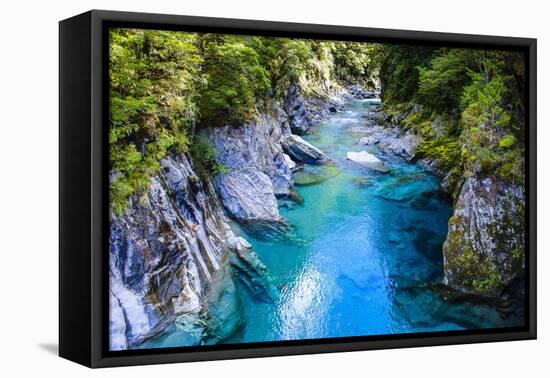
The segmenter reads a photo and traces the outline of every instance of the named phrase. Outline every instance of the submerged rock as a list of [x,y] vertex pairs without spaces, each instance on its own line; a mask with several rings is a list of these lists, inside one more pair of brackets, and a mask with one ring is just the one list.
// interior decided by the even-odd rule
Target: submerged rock
[[267,268],[261,261],[257,255],[252,249],[250,245],[235,249],[231,256],[230,262],[235,271],[239,273],[238,277],[241,283],[250,290],[251,294],[258,300],[268,303],[273,303],[278,295],[277,290],[273,284]]
[[325,181],[334,177],[340,174],[338,167],[333,161],[325,165],[309,165],[304,167],[303,170],[294,173],[293,178],[296,186],[304,186],[315,185]]
[[[208,312],[208,320],[202,340],[204,344],[217,344],[230,337],[243,327],[243,323],[241,313],[241,307],[236,285],[236,281],[234,277],[236,270],[232,264],[225,262],[222,268],[216,275],[214,283],[211,285],[206,296]],[[229,258],[230,261],[235,252],[231,251]],[[246,281],[248,277],[241,278]]]
[[300,137],[299,136],[290,134],[285,136],[281,139],[281,145],[284,150],[293,160],[304,163],[311,164],[326,164],[330,160],[323,152]]
[[296,172],[294,175],[294,181],[296,186],[304,186],[315,185],[320,183],[326,180],[328,178],[323,175],[316,173],[300,171],[301,172]]
[[304,203],[304,199],[300,194],[299,192],[294,189],[289,192],[289,196],[291,200],[298,204],[302,204]]
[[360,177],[356,177],[352,179],[352,182],[357,186],[361,188],[371,187],[373,184],[373,182],[368,178]]
[[453,288],[464,292],[489,296],[496,296],[516,275],[524,271],[524,239],[525,235],[524,212],[524,195],[521,187],[499,181],[491,177],[477,178],[472,176],[467,178],[463,185],[454,208],[454,212],[449,222],[448,235],[443,247],[444,261],[444,283]]
[[389,172],[389,168],[378,158],[372,154],[365,151],[358,152],[347,152],[346,157],[347,159],[357,163],[365,167],[384,173]]

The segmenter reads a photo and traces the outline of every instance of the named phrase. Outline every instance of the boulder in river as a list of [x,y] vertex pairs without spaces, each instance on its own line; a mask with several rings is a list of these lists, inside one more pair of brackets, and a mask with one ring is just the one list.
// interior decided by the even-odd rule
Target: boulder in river
[[293,160],[304,163],[311,164],[325,164],[330,160],[323,152],[297,135],[290,134],[285,136],[281,140],[281,144],[283,149]]
[[327,177],[317,173],[308,172],[300,171],[301,172],[296,172],[293,177],[294,178],[294,182],[296,186],[306,186],[319,184],[327,179]]
[[358,152],[347,152],[346,157],[347,159],[359,164],[370,169],[385,173],[389,172],[389,168],[385,165],[383,161],[382,161],[374,155],[365,151]]

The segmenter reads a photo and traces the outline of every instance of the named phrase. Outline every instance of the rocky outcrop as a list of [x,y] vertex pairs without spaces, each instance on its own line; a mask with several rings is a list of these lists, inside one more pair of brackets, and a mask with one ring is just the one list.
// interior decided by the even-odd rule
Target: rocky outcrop
[[283,107],[288,117],[290,129],[295,135],[303,135],[307,134],[318,124],[332,113],[342,109],[345,101],[350,98],[350,94],[346,90],[339,88],[334,88],[331,93],[327,93],[323,96],[305,96],[302,90],[298,84],[292,84],[289,88]]
[[414,156],[414,152],[421,139],[410,131],[404,132],[394,127],[390,128],[377,125],[373,125],[363,130],[355,128],[355,132],[363,135],[355,142],[360,145],[376,145],[384,152],[410,159]]
[[464,182],[455,206],[454,212],[449,221],[448,235],[443,247],[444,261],[444,283],[453,288],[465,292],[489,296],[497,296],[500,292],[517,274],[521,274],[524,269],[524,239],[525,235],[524,214],[524,193],[520,187],[501,182],[491,177],[468,177]]
[[[365,115],[367,127],[355,127],[350,130],[358,135],[357,145],[375,145],[384,152],[399,155],[411,161],[419,161],[429,170],[442,178],[441,187],[456,198],[453,214],[449,221],[448,235],[443,246],[444,268],[444,284],[456,290],[471,294],[494,297],[501,295],[502,290],[524,271],[524,194],[521,187],[501,180],[490,174],[481,177],[473,174],[464,179],[459,165],[452,171],[442,169],[437,159],[424,158],[419,160],[415,153],[416,148],[420,145],[422,139],[402,124],[409,114],[407,111],[397,112],[390,116],[381,111],[376,111]],[[437,117],[429,124],[435,138],[445,135],[447,126],[441,117]],[[413,106],[412,112],[419,111],[418,106]]]
[[326,164],[330,159],[320,150],[297,135],[290,134],[284,136],[281,140],[281,145],[284,151],[294,160],[301,163],[314,164]]
[[228,169],[230,173],[217,175],[215,183],[224,206],[230,216],[238,220],[247,221],[280,221],[276,198],[288,195],[290,190],[293,186],[292,171],[295,167],[295,163],[285,154],[281,145],[281,139],[286,137],[290,132],[286,115],[280,108],[273,106],[272,111],[260,114],[255,121],[236,127],[229,126],[207,130],[206,135],[217,151],[217,160]]
[[385,173],[389,172],[389,168],[378,158],[376,156],[365,151],[361,151],[359,152],[347,152],[346,157],[347,159],[352,161],[360,165],[370,169]]
[[188,335],[188,345],[196,345],[208,338],[214,328],[220,327],[222,323],[232,325],[226,332],[227,336],[237,329],[239,321],[235,306],[212,306],[210,298],[223,296],[225,303],[237,303],[230,269],[238,264],[240,270],[246,270],[256,291],[271,292],[267,285],[265,267],[257,258],[246,241],[236,236],[231,229],[211,183],[198,178],[187,156],[167,157],[162,162],[161,172],[152,179],[152,184],[145,198],[131,198],[130,208],[122,215],[112,217],[110,224],[109,262],[110,266],[109,304],[110,350],[118,350],[137,347],[146,340],[162,332],[168,324],[174,323]]
[[357,85],[353,85],[348,88],[347,89],[350,95],[355,98],[358,99],[380,100],[379,93],[376,92],[371,90],[367,90],[367,89],[361,86]]
[[232,218],[242,221],[281,221],[279,213],[273,184],[270,177],[253,167],[244,167],[244,168],[221,175],[217,180],[217,187],[226,210]]
[[359,138],[356,143],[360,145],[375,145],[383,151],[387,153],[403,157],[407,159],[412,159],[416,148],[420,142],[420,138],[409,130],[403,131],[398,125],[391,123],[387,123],[382,112],[378,111],[366,113],[365,118],[367,125],[366,127],[355,127],[350,131],[358,134]]

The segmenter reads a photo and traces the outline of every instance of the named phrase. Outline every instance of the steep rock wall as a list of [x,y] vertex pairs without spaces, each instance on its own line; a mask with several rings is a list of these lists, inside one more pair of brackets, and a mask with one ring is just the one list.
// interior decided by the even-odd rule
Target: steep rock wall
[[215,183],[225,208],[231,217],[243,221],[281,221],[277,205],[277,197],[286,196],[293,187],[292,172],[293,165],[289,158],[283,151],[280,141],[283,135],[290,134],[286,114],[276,105],[268,112],[260,113],[256,120],[238,127],[227,126],[218,128],[207,129],[205,133],[217,151],[217,160],[227,168],[230,172],[216,176]]
[[288,116],[289,125],[292,132],[297,135],[305,135],[331,113],[341,109],[345,101],[353,96],[360,98],[364,98],[363,96],[367,91],[358,87],[353,87],[351,91],[342,88],[336,87],[329,90],[322,96],[310,96],[304,95],[303,91],[298,84],[292,84],[289,89],[283,105],[284,110]]
[[[443,246],[444,268],[444,284],[456,290],[471,294],[492,297],[498,297],[508,285],[524,273],[525,203],[525,194],[521,186],[501,179],[494,173],[465,175],[456,173],[461,167],[461,162],[457,161],[454,170],[441,168],[441,162],[432,158],[416,159],[415,150],[420,144],[420,139],[408,129],[405,120],[410,113],[398,111],[391,115],[381,112],[374,118],[383,125],[386,133],[398,129],[396,143],[385,143],[390,146],[390,150],[395,150],[394,146],[401,148],[401,141],[414,141],[414,143],[405,143],[410,147],[402,149],[401,155],[408,159],[422,163],[435,174],[442,178],[441,189],[456,197],[452,215],[449,221],[448,235]],[[445,125],[439,117],[429,124],[436,138],[441,136]],[[363,144],[371,144],[373,137],[358,141]],[[379,146],[384,149],[385,145],[383,138],[378,138],[377,142],[381,140]],[[413,106],[412,113],[417,110]]]
[[520,187],[489,177],[470,177],[465,180],[455,205],[453,214],[449,221],[448,235],[443,247],[444,261],[444,283],[453,288],[465,292],[497,297],[505,286],[524,270],[524,239],[525,235],[524,214],[524,193]]
[[[238,302],[230,269],[235,266],[245,270],[259,292],[269,286],[265,276],[265,267],[257,258],[247,242],[234,234],[230,227],[211,183],[197,178],[187,155],[179,155],[163,159],[161,172],[153,179],[146,199],[133,198],[129,209],[123,215],[111,218],[109,261],[110,266],[109,289],[110,311],[110,349],[117,350],[138,347],[144,341],[158,334],[170,323],[175,321],[180,329],[189,330],[189,344],[199,344],[209,337],[209,329],[221,326],[225,319],[232,318],[231,329],[225,330],[228,336],[238,327],[238,313],[235,321]],[[233,304],[220,309],[211,304],[220,302],[211,298],[224,298],[225,303]]]

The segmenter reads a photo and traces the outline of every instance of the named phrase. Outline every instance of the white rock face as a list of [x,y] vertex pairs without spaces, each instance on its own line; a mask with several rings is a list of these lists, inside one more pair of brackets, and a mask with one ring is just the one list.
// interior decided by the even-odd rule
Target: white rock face
[[347,159],[355,162],[365,167],[381,172],[389,172],[389,168],[378,158],[372,154],[371,154],[366,151],[361,151],[359,152],[347,152],[346,157]]
[[420,138],[409,131],[404,132],[395,127],[384,127],[379,125],[373,124],[371,119],[371,123],[368,127],[361,126],[350,128],[349,131],[355,134],[360,134],[361,136],[356,142],[356,144],[363,145],[377,145],[382,151],[409,159],[414,155],[414,151],[420,142]]
[[296,170],[297,165],[290,157],[289,155],[285,154],[283,154],[283,157],[286,164],[292,172],[295,168]]

